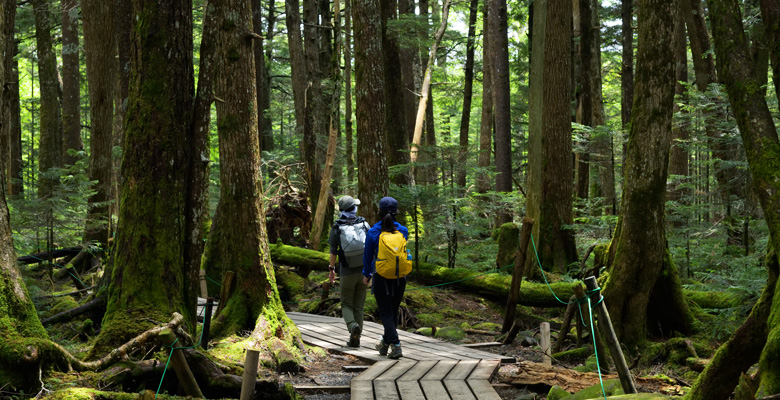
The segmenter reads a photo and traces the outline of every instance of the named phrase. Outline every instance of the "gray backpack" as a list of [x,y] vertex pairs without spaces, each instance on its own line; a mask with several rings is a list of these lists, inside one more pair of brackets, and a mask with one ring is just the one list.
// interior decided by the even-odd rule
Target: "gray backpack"
[[368,224],[361,218],[353,224],[338,224],[339,232],[340,246],[345,257],[348,268],[363,267],[364,244],[367,233],[369,229]]

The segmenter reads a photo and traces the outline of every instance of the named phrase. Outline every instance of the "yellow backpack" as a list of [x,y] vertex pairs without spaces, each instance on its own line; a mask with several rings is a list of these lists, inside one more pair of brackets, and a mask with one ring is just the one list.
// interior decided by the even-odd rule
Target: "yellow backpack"
[[404,277],[410,273],[412,268],[411,256],[406,249],[406,240],[399,230],[394,232],[381,232],[379,239],[377,257],[375,265],[377,273],[383,277],[389,279],[396,279]]

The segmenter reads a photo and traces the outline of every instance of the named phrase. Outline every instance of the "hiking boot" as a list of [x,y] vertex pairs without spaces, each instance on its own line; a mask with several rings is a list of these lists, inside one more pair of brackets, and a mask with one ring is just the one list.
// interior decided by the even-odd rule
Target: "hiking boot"
[[400,343],[396,344],[391,344],[389,347],[389,352],[387,355],[388,358],[393,359],[398,359],[402,357],[403,356],[401,347]]
[[388,353],[388,348],[389,346],[384,342],[383,338],[378,342],[376,343],[375,348],[379,353],[382,356],[386,356]]
[[350,336],[348,344],[349,347],[360,347],[360,338],[362,330],[360,326],[358,324],[354,324],[350,332]]

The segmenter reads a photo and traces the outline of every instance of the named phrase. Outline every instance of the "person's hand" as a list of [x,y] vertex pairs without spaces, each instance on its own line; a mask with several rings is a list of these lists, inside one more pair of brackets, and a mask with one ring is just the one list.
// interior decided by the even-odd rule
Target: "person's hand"
[[369,277],[365,277],[364,275],[363,280],[363,282],[365,286],[368,286],[370,279]]
[[335,270],[330,270],[328,276],[331,283],[335,283]]

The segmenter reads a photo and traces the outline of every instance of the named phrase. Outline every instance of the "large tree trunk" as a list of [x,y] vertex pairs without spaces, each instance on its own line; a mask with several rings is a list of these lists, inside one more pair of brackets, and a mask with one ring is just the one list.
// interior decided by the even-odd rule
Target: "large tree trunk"
[[[112,145],[124,149],[124,137],[129,88],[130,72],[130,44],[132,25],[131,5],[129,1],[123,0],[114,0],[115,11],[114,16],[118,57],[117,56],[115,96],[114,131]],[[114,201],[110,206],[110,214],[114,216],[118,215],[121,195],[121,157],[112,157],[114,175],[113,176],[112,197]],[[115,232],[116,227],[112,222],[111,233]]]
[[79,157],[68,154],[68,150],[82,151],[84,148],[80,133],[80,91],[79,48],[78,20],[79,16],[79,0],[62,0],[61,5],[62,39],[62,115],[63,137],[63,154],[64,164],[71,165],[75,163]]
[[352,4],[355,42],[357,125],[358,196],[365,205],[361,212],[368,221],[379,221],[377,202],[381,197],[388,195],[389,185],[385,129],[385,103],[384,70],[381,30],[381,12],[379,0],[363,0]]
[[344,71],[345,77],[345,97],[344,101],[345,105],[345,136],[347,179],[350,185],[355,184],[355,167],[353,137],[352,78],[352,11],[351,0],[345,2],[344,16],[345,20],[344,39],[345,44],[344,49],[344,59],[345,67]]
[[[482,103],[480,129],[480,140],[478,162],[478,167],[483,170],[489,168],[490,164],[492,149],[492,139],[494,123],[492,101],[492,78],[490,60],[490,29],[483,29],[483,58]],[[490,183],[486,173],[479,173],[477,180],[477,192],[484,193],[490,189]],[[489,8],[488,4],[483,4],[483,21],[489,20]]]
[[[761,88],[757,81],[754,67],[749,54],[737,2],[729,0],[709,0],[709,5],[720,79],[725,84],[731,105],[744,143],[755,192],[763,209],[770,233],[770,245],[776,252],[780,247],[780,199],[780,167],[778,163],[780,151],[780,143],[774,123]],[[762,352],[759,364],[759,375],[760,385],[757,393],[758,397],[780,394],[780,361],[777,356],[780,346],[780,298],[775,294],[769,319],[767,340]]]
[[[270,46],[266,48],[265,40],[271,43],[273,37],[274,15],[274,5],[272,0],[269,6],[267,23],[268,25],[267,35],[261,39],[257,39],[253,41],[254,47],[254,57],[256,68],[256,73],[257,101],[259,118],[258,127],[259,142],[261,151],[268,151],[273,150],[273,142],[272,129],[270,115],[270,78],[269,74],[270,66]],[[252,7],[253,25],[253,32],[260,35],[262,31],[262,13],[263,9],[260,2],[256,2]]]
[[[621,65],[621,122],[623,130],[627,133],[631,119],[631,113],[634,94],[634,50],[633,41],[634,37],[633,28],[633,0],[622,0],[621,11],[622,28],[621,35],[622,58]],[[626,148],[624,144],[622,153],[625,161]]]
[[59,94],[60,90],[56,62],[56,58],[52,45],[49,0],[32,0],[34,10],[40,87],[40,121],[39,168],[38,193],[39,198],[46,199],[52,196],[57,179],[44,174],[51,169],[62,166],[62,126]]
[[[321,190],[329,191],[329,187],[321,187],[321,165],[322,159],[318,145],[318,137],[326,133],[324,122],[324,104],[322,82],[322,71],[320,65],[320,26],[317,0],[303,1],[304,44],[306,72],[307,79],[305,93],[304,121],[303,130],[302,156],[304,167],[304,177],[308,188],[307,192],[312,213],[315,214],[320,206],[326,206],[317,204]],[[310,237],[312,247],[317,248],[319,243],[319,238]],[[309,238],[309,232],[305,232],[304,236]]]
[[[527,216],[538,222],[534,226],[534,236],[542,265],[547,270],[566,271],[566,266],[577,259],[573,232],[563,226],[572,224],[572,155],[570,104],[570,54],[572,17],[570,4],[563,0],[551,0],[534,3],[534,27],[531,66],[531,87],[529,131],[529,163]],[[537,261],[535,251],[529,245],[526,261],[535,267]]]
[[291,71],[294,105],[295,110],[296,132],[302,133],[304,128],[305,103],[307,83],[306,60],[301,32],[300,7],[298,0],[285,0],[285,16],[290,57]]
[[12,115],[11,109],[13,85],[13,74],[15,50],[14,39],[15,3],[4,0],[0,4],[2,8],[0,16],[0,27],[3,31],[0,34],[5,40],[0,43],[0,64],[0,72],[4,75],[0,76],[0,81],[5,87],[0,89],[0,93],[3,97],[0,100],[0,184],[9,189],[12,180],[10,171],[11,159],[11,139],[12,131],[10,130]]
[[211,326],[214,337],[221,337],[247,330],[254,330],[253,337],[258,343],[274,339],[281,333],[285,339],[298,332],[283,311],[276,284],[268,248],[261,189],[257,106],[254,83],[255,69],[252,42],[245,37],[252,27],[250,2],[246,0],[232,0],[213,6],[215,26],[219,26],[216,51],[221,67],[216,78],[216,96],[225,101],[217,103],[217,122],[221,165],[219,214],[215,218],[208,243],[210,257],[205,258],[204,263],[219,263],[225,271],[232,270],[236,277],[235,290],[229,298],[220,299],[224,305]]
[[3,93],[2,122],[0,133],[7,141],[8,154],[4,157],[7,163],[5,164],[6,172],[5,178],[6,192],[9,196],[19,195],[23,193],[21,130],[21,111],[19,93],[19,79],[18,62],[15,57],[18,52],[18,46],[14,37],[14,23],[16,15],[16,5],[12,2],[8,2],[9,6],[5,7],[3,18],[7,21],[6,30],[7,40],[1,45],[5,45],[5,55],[2,59],[4,63],[5,73],[5,81],[6,89]]
[[474,67],[475,43],[475,35],[479,0],[471,0],[469,10],[469,25],[467,37],[466,62],[464,68],[464,94],[460,126],[459,144],[458,171],[457,183],[461,190],[465,190],[466,184],[466,165],[468,155],[470,119],[471,113],[473,89]]
[[[415,89],[415,67],[419,61],[416,46],[410,45],[406,45],[400,47],[401,66],[402,70],[405,114],[405,124],[407,135],[406,142],[411,143],[414,130],[416,115],[416,105],[418,101],[417,91]],[[401,18],[413,18],[415,15],[414,9],[415,5],[413,0],[398,0],[398,7]]]
[[103,0],[82,0],[82,10],[84,34],[84,41],[89,87],[91,130],[90,139],[90,164],[89,175],[91,181],[96,181],[95,192],[88,200],[88,211],[84,236],[84,242],[94,242],[105,247],[109,238],[109,207],[108,203],[111,198],[113,179],[112,151],[113,131],[113,113],[114,85],[116,81],[115,59],[116,45],[117,47],[115,24],[106,23],[113,15],[112,4]]
[[[604,287],[604,295],[618,338],[631,350],[646,339],[648,328],[661,327],[663,334],[676,330],[685,333],[691,330],[692,317],[683,296],[676,268],[671,260],[666,241],[664,218],[664,206],[671,134],[671,127],[674,92],[674,81],[660,78],[674,76],[675,60],[674,53],[668,50],[668,44],[673,42],[677,4],[675,0],[640,0],[638,8],[639,22],[639,42],[637,58],[637,85],[634,99],[624,175],[624,189],[620,215],[614,238],[610,244],[609,277]],[[664,310],[661,316],[648,314],[652,310]]]
[[195,160],[191,159],[203,141],[206,130],[193,131],[194,85],[192,58],[192,24],[191,3],[187,0],[172,0],[156,3],[134,0],[132,4],[135,19],[132,33],[131,78],[126,127],[124,156],[122,164],[122,200],[119,213],[119,227],[115,243],[114,267],[102,329],[90,353],[91,357],[102,354],[150,327],[152,320],[168,320],[174,311],[184,314],[186,330],[194,331],[200,254],[192,249],[201,241],[199,228],[192,216],[199,218],[202,212],[194,198],[203,198],[205,193],[192,193],[202,176],[193,166],[205,167],[199,152]]
[[[669,164],[669,174],[679,176],[679,186],[669,186],[668,191],[669,200],[678,202],[683,201],[684,191],[680,186],[688,180],[688,157],[687,144],[690,134],[685,121],[678,120],[673,122],[672,133],[672,145]],[[684,84],[688,82],[687,53],[685,23],[686,16],[682,9],[676,16],[681,20],[676,23],[673,42],[675,46],[673,50],[675,58],[675,98],[673,112],[674,116],[681,111],[680,103],[687,103],[686,88]],[[685,226],[683,220],[677,220],[674,226]],[[681,5],[689,0],[681,0]]]
[[[385,113],[386,117],[386,131],[388,142],[388,159],[389,167],[406,164],[410,161],[406,111],[404,96],[405,91],[399,43],[400,32],[396,29],[391,29],[387,26],[394,20],[398,20],[397,0],[381,0],[382,24],[382,44],[385,73],[384,82],[386,93]],[[392,182],[397,185],[408,185],[410,181],[408,173],[399,173],[392,176]]]
[[[491,50],[490,62],[495,130],[495,160],[497,176],[495,191],[500,192],[512,192],[511,128],[510,75],[509,66],[508,27],[507,4],[506,0],[486,0],[489,7],[488,24],[490,30]],[[499,213],[499,223],[511,222],[511,215],[507,213]],[[563,30],[570,36],[570,32],[565,27]],[[571,41],[569,36],[566,41]],[[566,66],[570,65],[564,62]]]

